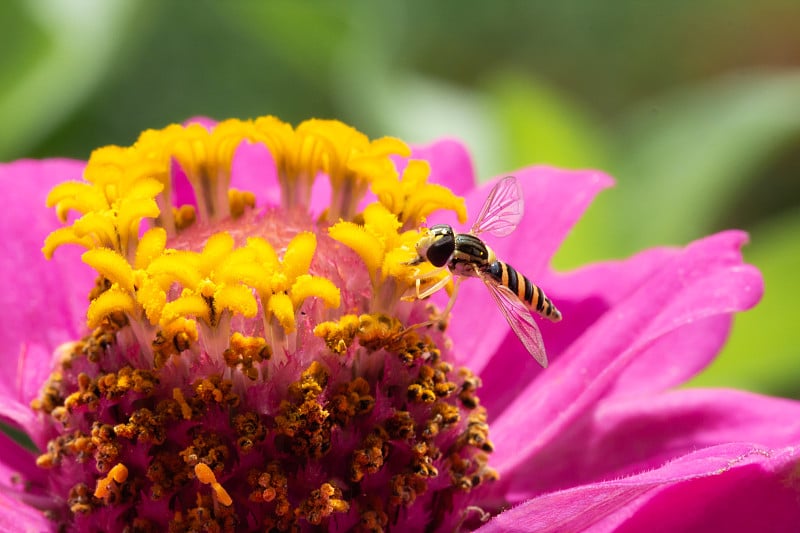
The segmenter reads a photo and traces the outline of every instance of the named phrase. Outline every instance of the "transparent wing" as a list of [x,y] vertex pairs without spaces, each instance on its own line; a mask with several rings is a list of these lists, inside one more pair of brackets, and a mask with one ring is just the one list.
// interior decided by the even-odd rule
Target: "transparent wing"
[[484,204],[478,217],[469,232],[476,235],[483,232],[487,232],[499,237],[505,236],[511,233],[519,223],[523,215],[524,203],[521,188],[515,177],[507,176],[499,181],[490,192]]
[[546,353],[540,331],[529,310],[509,289],[486,276],[482,276],[483,280],[506,320],[532,357],[541,365],[546,368],[548,364]]

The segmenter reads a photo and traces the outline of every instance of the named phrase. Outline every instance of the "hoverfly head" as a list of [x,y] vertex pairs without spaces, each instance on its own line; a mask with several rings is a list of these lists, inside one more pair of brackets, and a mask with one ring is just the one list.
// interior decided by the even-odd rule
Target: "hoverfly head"
[[455,235],[451,226],[443,224],[432,226],[417,243],[416,248],[418,255],[426,259],[433,265],[437,267],[441,267],[447,264],[455,251]]

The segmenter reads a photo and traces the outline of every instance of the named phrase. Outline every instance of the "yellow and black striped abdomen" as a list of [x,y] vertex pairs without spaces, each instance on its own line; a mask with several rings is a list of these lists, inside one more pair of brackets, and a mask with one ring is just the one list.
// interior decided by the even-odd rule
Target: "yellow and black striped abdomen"
[[486,271],[496,282],[504,286],[517,296],[529,309],[550,320],[556,322],[562,319],[561,314],[540,288],[533,283],[526,277],[515,270],[512,266],[501,261],[495,261],[488,266]]

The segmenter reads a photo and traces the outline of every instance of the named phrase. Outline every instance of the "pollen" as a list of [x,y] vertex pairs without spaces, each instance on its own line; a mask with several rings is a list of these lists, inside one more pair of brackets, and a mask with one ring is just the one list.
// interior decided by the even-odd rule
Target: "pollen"
[[128,476],[128,469],[122,464],[117,464],[111,469],[106,477],[98,480],[96,488],[94,492],[94,496],[107,501],[115,491],[119,490],[119,486],[127,480]]
[[198,463],[194,468],[195,475],[200,482],[204,484],[210,485],[218,502],[225,506],[231,506],[233,502],[232,498],[220,483],[216,479],[214,472],[204,463]]
[[317,526],[321,524],[324,519],[329,517],[334,513],[346,513],[349,509],[349,505],[346,501],[342,499],[343,495],[341,489],[330,483],[323,483],[320,488],[313,491],[306,500],[302,502],[296,512],[297,516],[303,518],[311,524]]
[[377,473],[382,467],[389,453],[389,434],[382,428],[378,427],[375,431],[367,436],[362,444],[362,447],[355,450],[352,458],[350,479],[355,482],[359,482],[363,480],[365,476]]
[[238,332],[234,332],[231,336],[230,341],[230,347],[223,352],[224,360],[229,367],[236,368],[250,379],[253,380],[257,379],[261,362],[271,359],[271,350],[265,338],[261,337],[257,337],[245,336]]
[[329,350],[337,354],[341,355],[347,350],[358,333],[362,323],[357,315],[345,315],[337,321],[329,321],[318,324],[313,331],[314,335],[323,338]]
[[373,408],[375,403],[375,399],[371,392],[369,382],[361,377],[357,377],[352,381],[341,385],[331,399],[330,403],[333,419],[339,424],[343,426],[347,425],[353,417],[368,414]]

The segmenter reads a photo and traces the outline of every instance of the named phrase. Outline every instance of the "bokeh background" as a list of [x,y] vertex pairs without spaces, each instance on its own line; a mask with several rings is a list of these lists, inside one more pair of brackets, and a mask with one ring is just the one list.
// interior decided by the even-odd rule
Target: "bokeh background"
[[556,268],[567,269],[593,260],[622,257],[648,246],[681,244],[730,226],[749,230],[752,242],[744,253],[766,275],[766,295],[758,309],[739,316],[730,341],[719,360],[693,382],[697,385],[726,385],[800,398],[800,27],[800,3],[796,0],[752,0],[468,1],[157,0],[5,0],[0,3],[0,161],[29,157],[86,157],[96,145],[132,143],[140,131],[201,114],[217,118],[275,115],[295,123],[311,116],[342,119],[373,136],[394,135],[416,143],[444,136],[458,136],[470,146],[482,179],[534,163],[600,168],[617,177],[618,187],[603,194],[554,260]]

